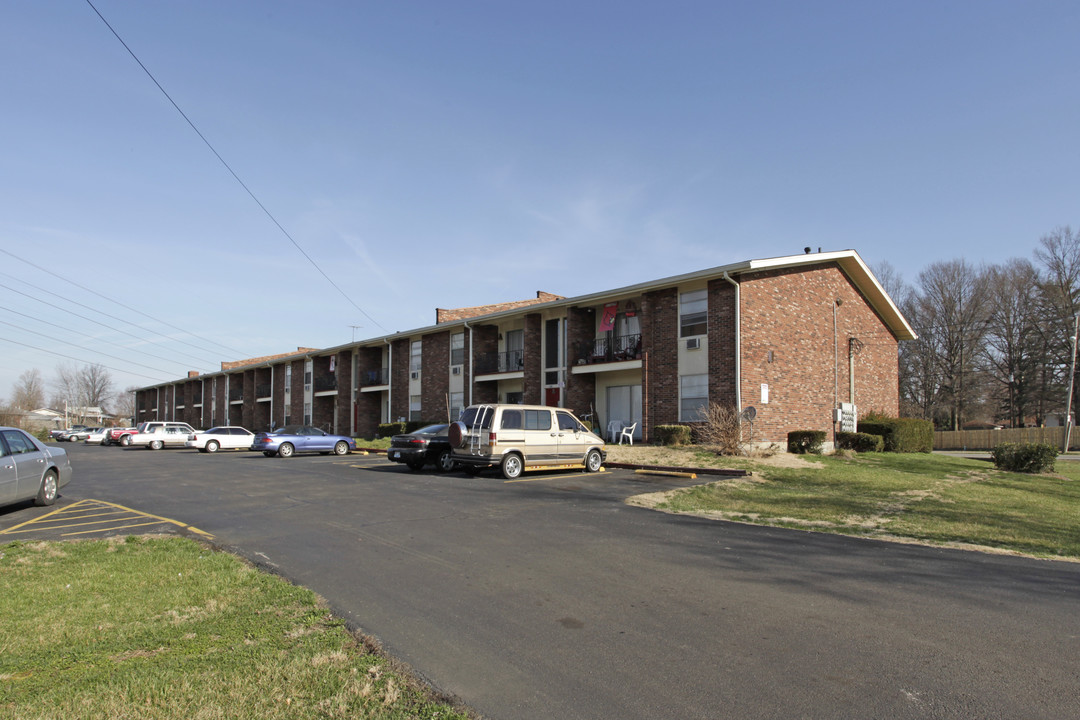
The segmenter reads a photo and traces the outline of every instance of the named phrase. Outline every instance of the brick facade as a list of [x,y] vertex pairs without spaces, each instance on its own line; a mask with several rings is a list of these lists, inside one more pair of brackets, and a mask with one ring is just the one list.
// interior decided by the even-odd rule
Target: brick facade
[[[205,428],[230,421],[256,431],[303,420],[305,398],[310,398],[312,425],[372,438],[381,422],[410,416],[410,393],[419,394],[423,420],[444,420],[449,392],[463,386],[465,403],[490,403],[520,392],[526,404],[543,404],[554,381],[546,362],[546,343],[566,341],[558,403],[582,415],[593,408],[603,423],[607,398],[641,397],[640,437],[651,441],[658,425],[680,423],[680,373],[708,376],[708,402],[755,408],[754,441],[783,443],[790,430],[834,430],[831,413],[838,403],[855,402],[861,416],[872,410],[895,416],[898,411],[898,342],[914,334],[853,250],[745,263],[656,282],[565,302],[560,296],[539,294],[536,300],[439,312],[440,326],[358,343],[346,348],[222,364],[222,372],[138,390],[135,402],[137,421],[177,418]],[[707,300],[707,331],[700,349],[690,348],[680,336],[680,294],[705,288]],[[492,363],[507,333],[523,328],[523,365],[497,370]],[[467,356],[459,375],[450,372],[450,336],[463,332]],[[618,307],[621,330],[599,332],[598,318],[605,308]],[[420,377],[410,378],[411,341],[422,342]],[[640,346],[618,345],[635,337],[631,317],[640,328]],[[305,393],[305,360],[313,362],[311,389]],[[285,396],[285,368],[291,367],[291,392]],[[544,337],[564,322],[563,336]]]

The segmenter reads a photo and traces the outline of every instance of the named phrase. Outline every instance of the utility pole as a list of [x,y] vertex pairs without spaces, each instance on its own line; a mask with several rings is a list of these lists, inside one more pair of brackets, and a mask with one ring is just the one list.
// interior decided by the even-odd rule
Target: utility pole
[[1074,332],[1072,338],[1072,355],[1069,378],[1067,404],[1065,422],[1065,435],[1063,452],[1068,452],[1071,437],[1072,417],[1072,403],[1076,365],[1078,333],[1080,333],[1080,314],[1076,314],[1074,324]]

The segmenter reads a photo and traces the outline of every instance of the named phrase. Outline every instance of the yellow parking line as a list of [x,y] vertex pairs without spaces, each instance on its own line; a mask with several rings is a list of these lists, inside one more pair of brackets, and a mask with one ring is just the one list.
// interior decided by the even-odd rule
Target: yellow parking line
[[[504,484],[518,483],[523,482],[531,482],[543,480],[557,479],[573,477],[581,477],[583,473],[578,472],[553,475],[543,475],[532,478],[520,478],[512,480],[504,480]],[[596,475],[608,472],[606,468],[601,467],[596,473],[588,473],[591,475]],[[530,468],[527,472],[535,472],[544,468]]]
[[[60,532],[62,537],[148,526],[163,523],[171,524],[211,539],[213,535],[183,522],[139,511],[117,504],[99,500],[85,499],[68,506],[54,510],[38,518],[21,523],[6,530],[0,530],[0,535],[10,535],[45,530],[63,530],[102,524],[108,522],[109,526],[87,530]],[[115,516],[131,515],[130,522],[125,522]],[[145,522],[135,522],[149,519]]]

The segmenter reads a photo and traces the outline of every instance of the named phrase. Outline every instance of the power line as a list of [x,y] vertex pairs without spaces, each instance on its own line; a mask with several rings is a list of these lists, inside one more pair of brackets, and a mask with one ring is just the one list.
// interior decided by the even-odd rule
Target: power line
[[358,311],[385,332],[389,332],[384,328],[345,293],[329,276],[280,223],[231,167],[163,87],[111,25],[96,8],[91,0],[86,0],[88,4],[145,73],[223,166],[277,228],[340,295]]
[[0,341],[7,342],[37,351],[46,353],[67,359],[88,364],[96,364],[107,369],[151,380],[157,382],[161,382],[158,378],[128,371],[98,363],[93,363],[84,359],[68,355],[7,338],[0,337]]
[[[212,340],[200,336],[163,320],[154,317],[141,310],[109,297],[58,274],[17,255],[1,248],[0,252],[29,265],[39,270],[103,299],[113,303],[125,309],[190,336],[218,346],[238,356],[244,357],[248,354]],[[113,319],[126,323],[135,327],[140,327],[126,319],[102,313]],[[186,343],[203,351],[216,354],[216,351],[190,343]]]
[[[95,319],[67,309],[62,308],[39,297],[34,296],[11,287],[0,282],[0,288],[3,288],[59,310],[65,313],[96,324],[111,330],[128,336],[140,341],[146,341],[146,338],[144,338],[119,328],[114,327]],[[201,362],[206,361],[193,355],[186,353],[178,352],[178,354],[184,355],[194,360]],[[134,325],[129,321],[101,312],[107,317]],[[71,302],[75,302],[66,298],[62,298]]]
[[[166,371],[122,358],[98,350],[74,343],[69,342],[65,344],[93,353],[141,367],[167,375]],[[0,319],[0,323],[19,330],[48,338],[49,336],[38,331],[23,327],[14,324]]]

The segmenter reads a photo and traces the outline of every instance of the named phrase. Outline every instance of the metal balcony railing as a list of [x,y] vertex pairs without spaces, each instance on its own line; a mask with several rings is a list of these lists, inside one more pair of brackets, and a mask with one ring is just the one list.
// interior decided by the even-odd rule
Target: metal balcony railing
[[389,371],[386,367],[381,369],[365,371],[361,373],[359,378],[361,386],[376,386],[389,384]]
[[524,367],[524,350],[514,350],[500,353],[486,353],[477,358],[476,369],[477,374],[512,372],[521,371]]
[[612,338],[599,338],[591,342],[585,341],[578,346],[578,356],[575,361],[584,360],[585,364],[641,359],[641,334],[615,336]]

